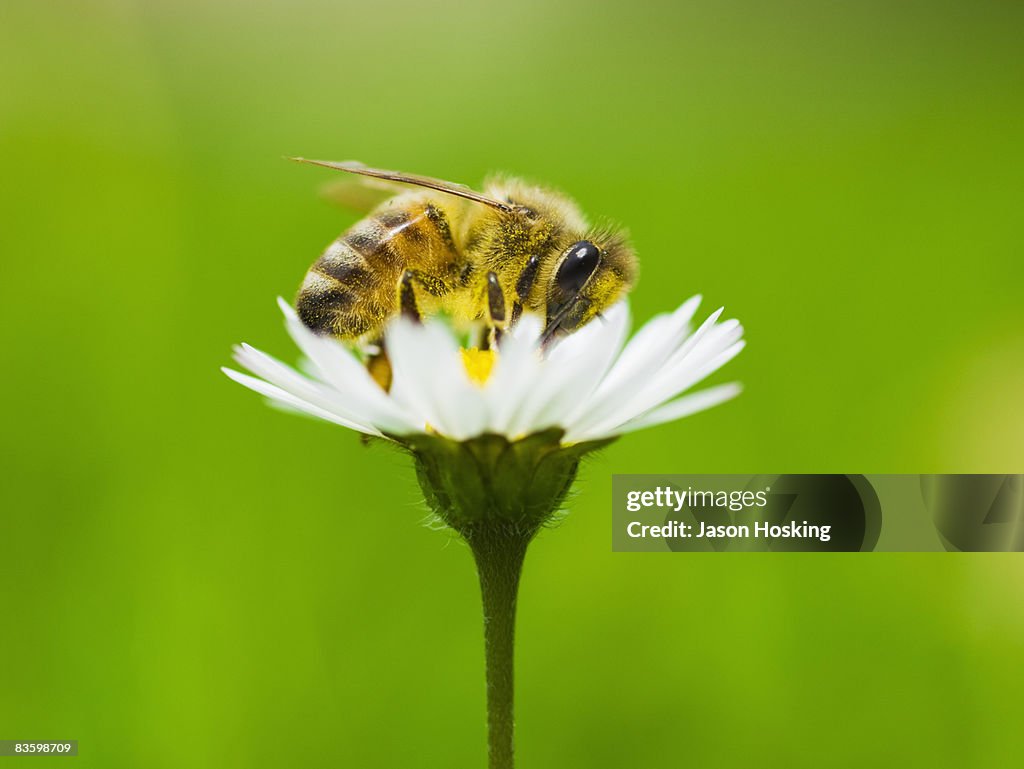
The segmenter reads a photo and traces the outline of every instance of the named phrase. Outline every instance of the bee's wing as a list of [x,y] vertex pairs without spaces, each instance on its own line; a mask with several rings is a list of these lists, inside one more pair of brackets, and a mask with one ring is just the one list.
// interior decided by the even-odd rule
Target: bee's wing
[[423,176],[393,171],[371,168],[355,161],[340,162],[291,158],[295,161],[317,165],[388,182],[424,187],[463,198],[507,212],[513,211],[514,207],[508,203],[491,198],[464,185]]
[[385,201],[407,190],[399,184],[366,177],[347,177],[324,184],[319,190],[321,197],[333,204],[358,214],[367,214]]

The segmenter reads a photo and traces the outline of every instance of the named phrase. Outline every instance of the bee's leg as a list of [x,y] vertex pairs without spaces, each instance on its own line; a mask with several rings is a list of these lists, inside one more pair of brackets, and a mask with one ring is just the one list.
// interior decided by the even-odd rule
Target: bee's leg
[[400,287],[400,311],[402,316],[419,323],[421,320],[421,316],[417,306],[415,293],[413,285],[414,275],[412,271],[406,270],[402,277]]
[[366,361],[366,366],[368,371],[371,376],[384,391],[389,391],[392,383],[393,375],[392,368],[387,353],[384,340],[381,338],[376,342],[377,352],[369,356]]
[[[371,377],[385,392],[389,392],[392,384],[393,376],[392,368],[387,354],[383,336],[374,343],[378,350],[369,355],[366,360],[366,368]],[[360,440],[363,445],[369,445],[371,439],[370,435],[360,434]]]
[[504,294],[496,273],[492,271],[487,274],[487,300],[489,323],[489,330],[487,337],[488,346],[493,346],[499,341],[506,318],[506,307]]
[[513,305],[510,324],[514,326],[518,321],[523,311],[523,304],[528,297],[536,281],[538,273],[540,261],[537,255],[531,256],[519,277],[516,284],[516,299]]

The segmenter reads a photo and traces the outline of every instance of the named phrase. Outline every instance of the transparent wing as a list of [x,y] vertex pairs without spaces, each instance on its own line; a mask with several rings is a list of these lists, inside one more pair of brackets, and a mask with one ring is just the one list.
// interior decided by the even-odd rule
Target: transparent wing
[[491,198],[464,185],[428,177],[395,171],[371,168],[355,161],[346,161],[340,162],[292,158],[295,161],[329,168],[388,182],[423,187],[466,199],[507,212],[515,210],[513,206],[505,202]]
[[378,207],[381,203],[406,191],[408,189],[397,183],[365,177],[345,177],[320,186],[319,193],[321,197],[334,205],[358,214],[366,214]]

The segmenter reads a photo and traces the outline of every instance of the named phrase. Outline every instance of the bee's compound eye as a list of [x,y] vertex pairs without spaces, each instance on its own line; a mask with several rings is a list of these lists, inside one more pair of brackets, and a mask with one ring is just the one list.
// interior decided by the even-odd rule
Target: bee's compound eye
[[556,284],[566,299],[577,294],[596,269],[600,260],[600,251],[595,245],[587,241],[581,241],[574,244],[569,248],[565,257],[556,274]]

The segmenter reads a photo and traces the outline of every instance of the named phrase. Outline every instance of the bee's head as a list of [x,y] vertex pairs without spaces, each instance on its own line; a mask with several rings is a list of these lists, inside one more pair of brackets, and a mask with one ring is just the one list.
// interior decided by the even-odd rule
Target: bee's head
[[621,232],[591,232],[579,240],[575,240],[554,257],[546,278],[546,323],[545,338],[549,340],[578,329],[619,300],[635,284],[637,269],[636,256]]
[[578,329],[622,298],[635,284],[637,269],[636,257],[623,231],[609,227],[591,227],[575,202],[558,191],[528,184],[519,179],[498,177],[487,184],[488,194],[512,207],[511,211],[485,211],[466,239],[491,263],[528,264],[521,274],[510,276],[528,310],[546,317],[545,339],[550,340]]

